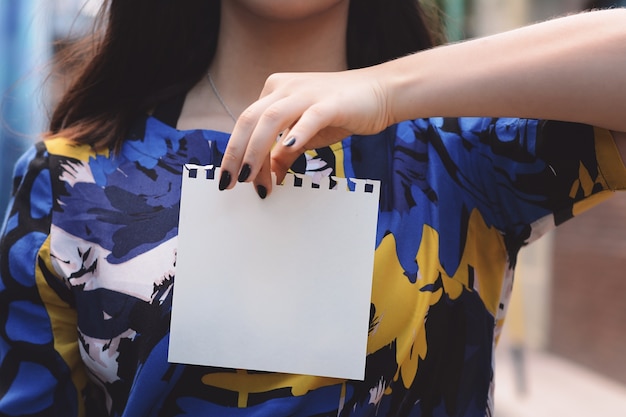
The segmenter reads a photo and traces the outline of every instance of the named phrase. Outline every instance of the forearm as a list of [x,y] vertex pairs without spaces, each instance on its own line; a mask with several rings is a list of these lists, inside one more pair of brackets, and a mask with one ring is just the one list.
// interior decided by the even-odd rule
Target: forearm
[[[222,172],[239,173],[243,164],[253,167],[246,180],[271,189],[270,169],[267,158],[263,159],[274,145],[276,136],[290,126],[282,147],[273,147],[271,169],[278,174],[283,174],[303,150],[327,146],[352,134],[369,135],[378,132],[399,121],[430,117],[460,117],[467,116],[535,118],[579,122],[626,133],[626,9],[616,9],[575,15],[484,38],[432,49],[372,67],[335,73],[290,73],[274,74],[266,83],[261,99],[246,109],[237,122],[222,161]],[[225,188],[233,187],[234,181],[224,181]]]
[[583,122],[615,130],[626,131],[626,8],[570,16],[497,35],[433,49],[372,68],[371,71],[382,71],[379,78],[388,92],[388,103],[391,122],[421,117],[440,116],[510,116]]

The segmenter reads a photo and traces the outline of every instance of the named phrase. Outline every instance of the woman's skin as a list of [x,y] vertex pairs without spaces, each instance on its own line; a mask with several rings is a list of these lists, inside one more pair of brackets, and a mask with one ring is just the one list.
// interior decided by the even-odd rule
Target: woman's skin
[[[275,72],[330,71],[347,70],[345,35],[347,24],[349,0],[230,0],[222,2],[220,32],[216,54],[209,70],[220,95],[233,114],[238,117],[246,107],[258,99],[267,78]],[[178,126],[182,129],[191,128],[206,128],[229,132],[234,128],[234,122],[216,98],[206,77],[188,93]]]
[[[271,190],[270,170],[276,171],[279,180],[297,156],[305,150],[328,145],[352,134],[374,134],[401,120],[437,116],[529,117],[582,122],[613,130],[624,158],[626,151],[626,116],[626,10],[620,9],[574,15],[497,35],[429,50],[370,68],[346,71],[344,35],[347,23],[348,0],[294,1],[235,0],[223,3],[221,32],[217,53],[210,70],[220,94],[233,113],[239,117],[236,125],[218,101],[205,79],[188,94],[179,126],[225,130],[233,133],[222,163],[222,170],[231,173],[227,188],[233,188],[244,164],[250,165],[250,174],[246,179]],[[282,142],[274,147],[276,135],[284,131]]]

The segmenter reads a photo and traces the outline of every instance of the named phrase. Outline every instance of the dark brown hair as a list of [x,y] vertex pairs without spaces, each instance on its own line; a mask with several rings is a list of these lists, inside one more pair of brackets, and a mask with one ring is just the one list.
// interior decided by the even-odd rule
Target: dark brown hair
[[[103,5],[98,26],[91,35],[66,50],[61,56],[61,67],[72,69],[71,81],[52,113],[48,136],[63,135],[79,142],[101,147],[119,148],[133,119],[155,107],[158,103],[186,92],[203,77],[215,53],[219,28],[220,0],[106,0]],[[440,41],[438,29],[433,29],[417,0],[351,0],[347,33],[347,59],[350,68],[365,67],[431,47]]]

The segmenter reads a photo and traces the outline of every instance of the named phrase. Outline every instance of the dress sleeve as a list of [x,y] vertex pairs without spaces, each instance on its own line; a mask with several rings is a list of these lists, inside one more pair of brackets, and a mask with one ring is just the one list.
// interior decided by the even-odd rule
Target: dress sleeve
[[[498,180],[496,186],[498,201],[504,223],[503,232],[515,232],[521,227],[529,227],[531,233],[527,241],[532,241],[557,226],[612,196],[614,191],[626,188],[626,171],[614,141],[608,131],[587,125],[552,121],[520,121],[520,123],[533,124],[532,134],[526,131],[527,136],[515,154],[513,149],[508,161],[494,164],[494,175]],[[495,156],[505,143],[495,129],[493,142],[498,144],[491,149]]]
[[31,415],[79,416],[84,414],[82,395],[85,391],[86,379],[80,359],[76,326],[76,315],[69,288],[55,275],[50,265],[49,236],[54,201],[47,153],[43,143],[35,145],[17,161],[14,173],[12,196],[2,229],[0,247],[0,416]]
[[432,119],[414,121],[411,130],[416,137],[425,137],[430,171],[425,174],[431,184],[435,184],[440,207],[457,203],[452,200],[460,200],[466,210],[478,209],[488,224],[500,230],[508,244],[521,247],[555,227],[612,195],[613,191],[626,188],[626,170],[613,139],[608,131],[581,124],[539,120],[466,118],[462,119]]

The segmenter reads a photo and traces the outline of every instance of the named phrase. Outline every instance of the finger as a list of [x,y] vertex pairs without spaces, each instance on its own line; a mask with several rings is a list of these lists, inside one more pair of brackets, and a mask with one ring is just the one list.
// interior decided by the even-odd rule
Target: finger
[[282,142],[282,146],[286,148],[307,149],[307,144],[316,134],[334,123],[337,113],[332,105],[319,103],[313,105],[306,109],[294,124],[290,130],[289,134],[285,136]]
[[[307,109],[286,135],[281,143],[272,150],[272,169],[281,181],[288,170],[300,154],[309,149],[326,146],[339,141],[347,136],[351,133],[344,129],[327,127],[332,124],[334,115],[331,109],[317,105]],[[328,132],[335,132],[329,135]]]
[[[273,151],[270,157],[271,161],[271,168],[272,172],[276,175],[276,183],[281,184],[289,170],[298,157],[304,152],[303,148],[302,150],[293,150],[288,152],[284,152],[278,157],[275,156]],[[282,147],[278,146],[273,149],[278,149]]]
[[[286,128],[276,139],[276,144],[270,153],[270,157],[271,165],[270,163],[271,172],[276,176],[275,184],[280,184],[284,181],[285,176],[301,153],[305,152],[305,149],[291,147],[287,148],[282,145],[282,141],[290,134],[290,129]],[[289,156],[275,159],[274,154],[279,149],[286,149],[284,153]]]
[[265,161],[262,165],[260,169],[253,182],[258,195],[262,199],[264,199],[271,193],[273,184],[272,185],[271,171],[270,158],[268,153]]
[[279,135],[283,131],[296,121],[301,114],[304,107],[298,100],[288,98],[284,98],[270,104],[259,117],[258,121],[248,141],[246,150],[242,159],[242,165],[245,169],[245,173],[239,179],[243,181],[253,181],[270,154],[271,148],[276,144],[276,139]]
[[[251,166],[247,163],[243,161],[242,166],[240,173],[238,177],[238,182],[247,182],[252,181],[255,179],[250,175],[252,174],[251,170]],[[281,142],[283,137],[290,129],[285,129],[279,133],[275,139],[273,146],[272,144],[272,148],[277,144],[275,143]],[[255,177],[261,174],[261,172],[264,168],[271,172],[273,171],[271,165],[267,166],[265,165],[271,160],[266,158],[259,172],[255,176]]]
[[219,186],[220,190],[231,188],[235,185],[237,177],[241,176],[242,166],[242,161],[247,148],[249,139],[254,131],[256,125],[264,110],[275,98],[267,96],[254,103],[245,110],[238,119],[236,123],[223,156],[221,166],[221,176]]
[[279,145],[273,148],[271,155],[272,170],[276,175],[277,179],[277,183],[281,183],[289,170],[297,159],[305,152],[312,149],[321,148],[339,142],[349,136],[350,132],[344,129],[332,128],[325,128],[312,138],[306,142],[304,146],[298,148]]

